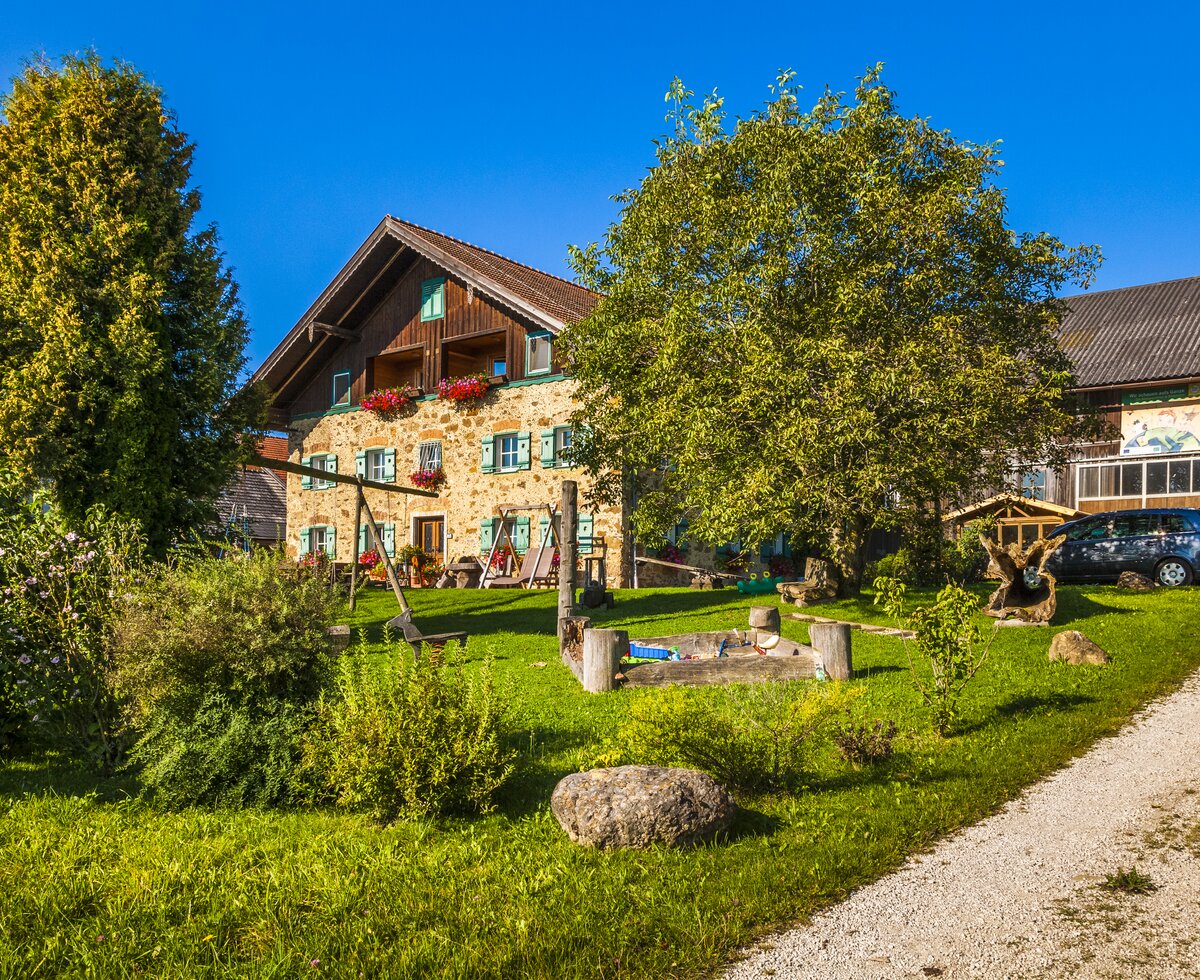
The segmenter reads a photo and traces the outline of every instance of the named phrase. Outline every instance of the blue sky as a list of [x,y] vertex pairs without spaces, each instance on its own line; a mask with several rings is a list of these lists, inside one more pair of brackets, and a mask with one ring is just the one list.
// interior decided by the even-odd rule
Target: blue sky
[[1200,274],[1200,123],[1195,72],[1199,15],[1196,4],[816,4],[594,4],[590,5],[312,4],[301,1],[274,10],[245,4],[117,4],[60,2],[39,13],[31,3],[6,10],[0,30],[0,70],[9,78],[33,51],[57,54],[93,46],[105,57],[130,60],[159,85],[198,149],[193,174],[204,195],[204,220],[217,223],[252,326],[251,367],[263,359],[386,212],[394,214],[566,276],[566,244],[597,240],[617,214],[610,195],[637,182],[653,157],[652,139],[665,130],[663,92],[677,73],[697,93],[718,88],[732,114],[746,115],[765,102],[777,68],[791,67],[811,100],[826,86],[848,89],[867,65],[881,60],[902,109],[973,141],[1002,140],[1012,225],[1021,230],[1047,230],[1069,243],[1099,242],[1107,259],[1093,288],[1110,288]]

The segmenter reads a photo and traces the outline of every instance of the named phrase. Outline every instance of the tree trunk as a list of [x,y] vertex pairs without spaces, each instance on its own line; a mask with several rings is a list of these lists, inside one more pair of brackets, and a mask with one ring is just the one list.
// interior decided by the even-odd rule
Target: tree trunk
[[864,557],[865,535],[864,523],[860,517],[856,516],[845,519],[833,529],[830,540],[831,558],[839,571],[839,597],[852,597],[860,594]]

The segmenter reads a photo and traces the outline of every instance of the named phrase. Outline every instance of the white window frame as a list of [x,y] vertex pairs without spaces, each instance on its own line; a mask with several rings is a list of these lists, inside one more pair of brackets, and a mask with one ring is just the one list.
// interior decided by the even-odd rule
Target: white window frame
[[366,450],[366,465],[367,479],[376,482],[388,482],[386,478],[386,448]]
[[557,466],[568,466],[564,455],[569,452],[573,444],[574,430],[569,426],[555,428],[554,433],[554,454]]
[[[309,553],[314,554],[323,553],[329,556],[328,545],[328,531],[329,529],[327,525],[316,525],[309,527]],[[318,544],[318,534],[320,539]]]
[[[336,458],[331,454],[319,454],[310,458],[310,466],[315,469],[321,470],[327,472],[331,472],[330,461]],[[336,482],[313,476],[312,485],[312,489],[317,490],[328,489],[334,487]]]
[[[553,364],[553,336],[547,331],[539,331],[534,333],[527,334],[526,341],[526,356],[525,375],[530,376],[546,375],[551,373]],[[546,366],[537,368],[533,367],[533,359],[534,345],[539,342],[545,344],[546,350]]]
[[[520,437],[517,432],[499,434],[495,435],[496,449],[496,459],[497,469],[502,472],[511,472],[519,469],[520,443]],[[506,446],[511,439],[511,462],[506,462],[506,458],[509,454]]]
[[[1178,455],[1150,455],[1140,458],[1125,456],[1114,459],[1081,461],[1076,464],[1075,477],[1076,501],[1093,500],[1110,500],[1137,501],[1144,508],[1149,498],[1191,496],[1200,494],[1200,453]],[[1135,494],[1100,495],[1103,482],[1101,475],[1104,468],[1116,468],[1124,480],[1121,467],[1141,467],[1141,493]],[[1161,492],[1149,492],[1147,466],[1153,464],[1167,464],[1167,488]],[[1170,476],[1171,464],[1191,466],[1189,489],[1184,491],[1170,491]],[[1083,493],[1085,473],[1093,470],[1097,472],[1097,495],[1087,495]]]

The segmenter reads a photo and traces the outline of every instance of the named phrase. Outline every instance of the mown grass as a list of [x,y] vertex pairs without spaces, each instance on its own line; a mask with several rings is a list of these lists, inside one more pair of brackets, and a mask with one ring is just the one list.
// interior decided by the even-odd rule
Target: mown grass
[[[1200,663],[1196,592],[1121,593],[1107,588],[1067,588],[1055,629],[1002,629],[990,662],[966,694],[960,735],[940,741],[912,689],[899,640],[854,634],[855,684],[865,688],[859,704],[870,717],[895,719],[903,731],[896,756],[882,767],[854,770],[828,751],[815,762],[810,784],[797,793],[748,799],[729,839],[690,851],[591,853],[569,843],[549,812],[550,791],[561,776],[588,763],[601,743],[614,739],[629,692],[586,696],[558,660],[553,634],[555,597],[551,593],[454,591],[411,594],[424,631],[469,629],[472,662],[490,654],[511,689],[522,768],[489,817],[377,827],[365,819],[332,812],[163,812],[136,798],[133,779],[99,780],[48,759],[7,760],[0,768],[0,976],[406,977],[411,976],[605,977],[695,975],[718,968],[740,945],[768,928],[795,921],[888,870],[947,831],[979,818],[1124,723],[1137,707],[1174,687]],[[744,625],[752,597],[658,589],[619,593],[617,609],[593,617],[639,636]],[[1047,663],[1045,651],[1054,630],[1080,628],[1114,655],[1108,668],[1071,668]],[[389,595],[377,592],[362,603],[353,624],[375,643],[394,608]],[[825,605],[823,614],[878,623],[884,617],[866,600]],[[785,619],[784,633],[803,641],[806,627]]]

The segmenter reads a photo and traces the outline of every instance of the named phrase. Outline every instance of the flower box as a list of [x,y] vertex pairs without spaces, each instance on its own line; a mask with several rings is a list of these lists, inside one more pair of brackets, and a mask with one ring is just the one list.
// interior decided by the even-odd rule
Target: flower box
[[420,394],[420,390],[410,384],[402,387],[392,388],[376,389],[360,402],[361,408],[381,414],[394,413],[411,405]]
[[437,385],[438,398],[461,403],[473,403],[483,398],[489,390],[489,382],[486,376],[481,374],[449,379],[443,378]]

